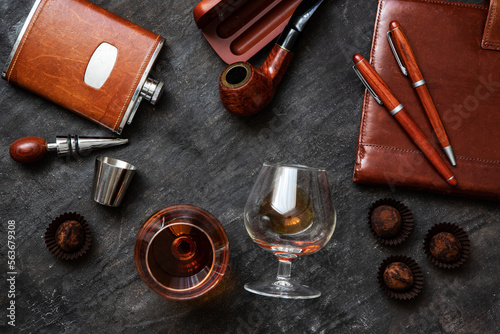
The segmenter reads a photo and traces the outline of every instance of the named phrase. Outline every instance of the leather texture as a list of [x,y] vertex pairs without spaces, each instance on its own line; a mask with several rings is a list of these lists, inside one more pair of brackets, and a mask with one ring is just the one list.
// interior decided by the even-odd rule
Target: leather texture
[[380,0],[373,37],[370,62],[392,90],[442,156],[446,160],[411,82],[400,72],[385,35],[392,20],[399,20],[410,42],[446,130],[457,159],[457,167],[450,167],[458,181],[458,186],[452,187],[443,180],[386,110],[381,106],[365,91],[353,180],[358,183],[407,187],[415,189],[500,200],[500,113],[498,109],[500,102],[500,52],[482,50],[481,39],[488,13],[488,6],[434,0]]
[[[161,37],[85,0],[42,0],[35,15],[31,21],[7,72],[7,81],[33,92],[57,104],[116,132],[136,88],[159,42]],[[118,56],[111,75],[100,89],[93,88],[84,83],[84,75],[90,58],[98,46],[105,41],[118,49]]]
[[485,49],[496,50],[500,50],[500,13],[499,0],[490,0],[489,9],[481,46]]

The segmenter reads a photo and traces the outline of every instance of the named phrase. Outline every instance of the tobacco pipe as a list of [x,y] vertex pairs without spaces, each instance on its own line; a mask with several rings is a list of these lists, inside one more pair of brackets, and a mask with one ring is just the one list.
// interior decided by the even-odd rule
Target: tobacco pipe
[[9,150],[11,158],[17,162],[24,163],[33,163],[43,158],[48,151],[57,151],[57,156],[73,156],[85,153],[95,149],[116,146],[128,143],[128,139],[97,137],[69,136],[56,136],[56,143],[48,143],[42,138],[33,136],[20,138],[12,143]]
[[219,92],[222,103],[227,110],[232,113],[243,116],[250,116],[255,114],[262,110],[270,103],[279,84],[293,56],[293,47],[298,37],[311,17],[324,0],[303,0],[296,9],[268,56],[260,68],[257,68],[247,62],[238,62],[230,65],[224,69],[219,78]]

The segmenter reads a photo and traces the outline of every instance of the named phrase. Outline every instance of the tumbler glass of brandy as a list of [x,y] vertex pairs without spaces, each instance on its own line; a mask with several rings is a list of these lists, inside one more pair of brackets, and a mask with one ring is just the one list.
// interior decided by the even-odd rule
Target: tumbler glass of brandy
[[325,169],[313,168],[300,165],[270,164],[264,163],[245,206],[244,219],[246,228],[253,241],[263,248],[273,253],[279,260],[278,272],[276,278],[268,281],[249,283],[244,286],[246,290],[261,295],[275,297],[295,299],[307,299],[319,297],[321,292],[313,288],[302,285],[291,278],[291,265],[292,261],[303,255],[311,254],[319,250],[330,240],[336,225],[336,214],[330,195],[330,189]]
[[201,208],[191,205],[173,205],[158,211],[147,220],[140,229],[135,243],[134,256],[136,267],[141,278],[151,289],[166,298],[177,300],[193,299],[206,293],[218,284],[223,277],[229,260],[229,243],[223,227],[215,217]]

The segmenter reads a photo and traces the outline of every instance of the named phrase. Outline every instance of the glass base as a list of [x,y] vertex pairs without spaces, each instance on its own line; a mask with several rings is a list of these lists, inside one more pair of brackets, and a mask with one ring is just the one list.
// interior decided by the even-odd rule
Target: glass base
[[261,282],[248,283],[243,287],[248,291],[260,295],[279,298],[294,299],[311,299],[319,297],[321,294],[321,292],[313,288],[306,286],[302,285],[294,280],[281,280],[272,280]]

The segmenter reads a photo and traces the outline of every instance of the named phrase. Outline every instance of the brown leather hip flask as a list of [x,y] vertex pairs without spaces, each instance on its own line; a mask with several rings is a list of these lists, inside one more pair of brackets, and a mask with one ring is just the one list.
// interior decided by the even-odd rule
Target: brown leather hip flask
[[36,0],[26,20],[2,73],[4,79],[51,101],[61,106],[120,134],[126,124],[130,124],[141,101],[145,99],[154,104],[163,90],[163,83],[149,78],[149,73],[164,43],[164,38],[122,18],[86,0]]

